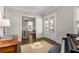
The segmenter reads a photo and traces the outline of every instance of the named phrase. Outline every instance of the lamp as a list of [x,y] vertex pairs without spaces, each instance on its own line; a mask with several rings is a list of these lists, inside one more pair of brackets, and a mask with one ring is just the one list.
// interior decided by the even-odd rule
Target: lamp
[[4,26],[3,25],[3,22],[1,18],[0,20],[0,27]]
[[3,22],[1,18],[0,20],[0,36],[3,36],[3,31],[4,33],[3,28]]
[[10,20],[8,19],[3,19],[3,26],[6,27],[10,27]]
[[77,28],[79,28],[79,24],[77,24]]
[[[4,10],[4,14],[3,18],[0,18],[0,27],[4,28],[2,30],[4,29],[4,36],[5,34],[6,28],[4,27],[9,27],[10,25],[10,20],[5,18],[5,8],[2,10]],[[1,17],[1,13],[0,15]]]
[[8,19],[3,19],[1,20],[0,21],[0,27],[3,27],[4,31],[4,36],[6,32],[6,28],[4,27],[10,27],[10,20]]

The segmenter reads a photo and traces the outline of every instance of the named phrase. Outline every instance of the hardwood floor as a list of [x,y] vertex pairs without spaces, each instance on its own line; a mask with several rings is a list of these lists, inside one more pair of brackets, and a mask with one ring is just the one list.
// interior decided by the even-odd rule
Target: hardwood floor
[[[43,37],[44,38],[40,38],[34,39],[33,43],[34,42],[36,42],[44,40],[50,43],[51,44],[56,45],[60,44],[56,42],[47,38]],[[18,47],[17,52],[20,53],[21,53],[21,50],[20,45],[28,44],[30,42],[28,40],[30,39],[23,39],[21,43],[20,41],[18,44]]]
[[[27,39],[22,39],[22,40],[21,44],[25,44],[29,43],[29,38],[25,38]],[[36,39],[34,37],[33,42],[36,42]]]
[[60,44],[50,39],[44,37],[42,38],[36,39],[36,41],[39,41],[44,40],[54,45]]
[[[58,44],[60,44],[56,42],[47,38],[44,37],[42,38],[33,39],[33,42],[35,42],[39,41],[44,40],[50,43],[55,45]],[[22,42],[19,43],[23,44],[21,45],[29,43],[29,39],[23,39]]]

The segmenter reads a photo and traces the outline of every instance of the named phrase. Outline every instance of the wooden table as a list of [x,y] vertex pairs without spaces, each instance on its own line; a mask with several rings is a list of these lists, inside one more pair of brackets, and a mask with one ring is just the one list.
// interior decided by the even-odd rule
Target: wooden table
[[17,51],[17,40],[15,39],[11,39],[13,40],[0,40],[0,53],[16,53]]

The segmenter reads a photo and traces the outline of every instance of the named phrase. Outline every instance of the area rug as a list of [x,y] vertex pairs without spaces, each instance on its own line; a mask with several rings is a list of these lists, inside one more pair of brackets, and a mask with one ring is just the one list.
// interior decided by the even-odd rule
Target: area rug
[[32,44],[30,44],[30,45],[32,49],[38,49],[43,47],[43,46],[40,42],[36,42]]
[[41,41],[30,44],[27,44],[21,45],[21,53],[47,53],[49,49],[53,46],[55,46],[51,44],[46,41],[43,40]]

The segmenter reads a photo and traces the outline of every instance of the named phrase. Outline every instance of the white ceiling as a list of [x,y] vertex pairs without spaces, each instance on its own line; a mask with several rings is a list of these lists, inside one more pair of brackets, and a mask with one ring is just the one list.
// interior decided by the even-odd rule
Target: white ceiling
[[15,9],[25,11],[33,13],[40,15],[44,15],[54,11],[59,7],[56,6],[9,6],[7,7]]

